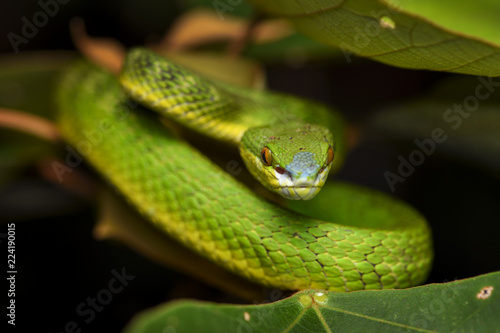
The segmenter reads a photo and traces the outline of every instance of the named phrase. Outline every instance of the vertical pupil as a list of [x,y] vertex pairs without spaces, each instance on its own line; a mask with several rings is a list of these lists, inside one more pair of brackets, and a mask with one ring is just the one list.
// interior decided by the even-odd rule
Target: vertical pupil
[[268,147],[264,147],[261,152],[261,158],[263,162],[266,166],[270,166],[271,164],[272,159],[271,156],[271,152]]
[[262,152],[262,160],[263,160],[265,164],[269,164],[269,162],[266,157],[266,151],[265,148]]

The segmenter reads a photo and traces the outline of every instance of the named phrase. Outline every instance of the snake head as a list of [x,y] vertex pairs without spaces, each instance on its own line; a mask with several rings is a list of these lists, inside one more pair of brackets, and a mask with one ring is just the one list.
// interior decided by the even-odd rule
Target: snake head
[[320,125],[300,124],[301,125],[271,126],[253,128],[249,129],[242,137],[240,148],[240,153],[248,169],[257,180],[266,187],[287,199],[296,200],[308,200],[317,195],[327,179],[334,157],[334,147],[333,136],[328,129]]

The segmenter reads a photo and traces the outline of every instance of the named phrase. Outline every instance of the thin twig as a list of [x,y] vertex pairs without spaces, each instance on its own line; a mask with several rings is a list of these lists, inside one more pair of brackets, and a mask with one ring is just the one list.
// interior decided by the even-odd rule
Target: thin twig
[[255,27],[260,23],[261,19],[260,15],[255,15],[250,21],[239,38],[237,38],[229,44],[227,50],[227,54],[232,58],[238,58],[241,54],[251,39],[254,32]]
[[80,17],[75,17],[70,22],[70,31],[73,43],[82,54],[88,59],[117,75],[120,71],[125,57],[126,51],[125,47],[120,43],[114,39],[108,38],[89,37],[86,31],[85,22]]
[[54,123],[44,118],[31,114],[22,111],[0,108],[0,127],[10,128],[25,132],[50,142],[57,143],[61,137],[59,131]]

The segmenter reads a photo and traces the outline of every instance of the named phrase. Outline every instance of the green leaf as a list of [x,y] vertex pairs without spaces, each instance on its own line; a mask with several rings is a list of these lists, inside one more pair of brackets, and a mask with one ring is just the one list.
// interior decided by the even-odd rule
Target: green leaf
[[500,2],[491,0],[480,0],[472,2],[444,0],[440,1],[424,0],[344,0],[299,1],[279,0],[274,1],[258,0],[249,0],[257,7],[270,15],[287,18],[292,21],[298,30],[326,45],[341,47],[348,62],[354,54],[392,65],[406,68],[436,70],[478,75],[500,76],[500,21],[497,16],[500,11]]
[[266,62],[285,62],[291,66],[300,65],[307,61],[313,60],[330,59],[343,59],[343,55],[340,49],[326,46],[300,33],[294,33],[289,36],[278,40],[266,43],[252,44],[245,48],[244,55],[253,58]]
[[434,284],[402,290],[359,291],[347,293],[326,292],[315,290],[307,290],[299,292],[289,298],[271,304],[255,305],[223,305],[205,302],[189,301],[175,301],[144,312],[135,318],[124,331],[128,333],[145,332],[326,332],[402,332],[499,332],[500,323],[500,271],[468,279],[440,284]]

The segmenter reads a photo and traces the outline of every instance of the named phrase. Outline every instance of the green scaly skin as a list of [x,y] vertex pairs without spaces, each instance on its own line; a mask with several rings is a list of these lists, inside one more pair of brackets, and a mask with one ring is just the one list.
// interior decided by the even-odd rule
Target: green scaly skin
[[[340,115],[318,103],[270,92],[264,93],[241,88],[218,82],[211,82],[143,48],[135,48],[128,53],[120,78],[121,84],[130,96],[145,106],[202,134],[233,144],[238,147],[245,164],[254,177],[270,190],[288,199],[297,200],[310,200],[317,194],[325,182],[331,168],[337,170],[342,163],[344,152],[344,131],[342,119]],[[271,150],[271,165],[264,164],[261,158],[261,152],[265,146]],[[328,159],[330,148],[335,156],[333,163]]]
[[[339,291],[388,288],[404,288],[423,283],[430,270],[432,255],[430,230],[421,215],[403,203],[373,191],[346,184],[324,188],[318,200],[331,200],[328,206],[335,208],[329,217],[343,225],[304,216],[264,201],[220,169],[199,152],[167,131],[158,121],[155,115],[130,101],[115,78],[108,73],[84,61],[68,69],[58,86],[57,102],[61,132],[68,142],[106,178],[140,212],[160,229],[202,255],[236,273],[268,286],[291,290],[310,288]],[[193,102],[186,100],[188,106]]]

